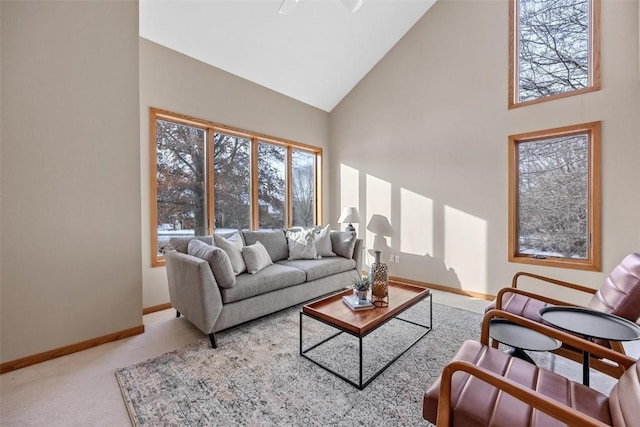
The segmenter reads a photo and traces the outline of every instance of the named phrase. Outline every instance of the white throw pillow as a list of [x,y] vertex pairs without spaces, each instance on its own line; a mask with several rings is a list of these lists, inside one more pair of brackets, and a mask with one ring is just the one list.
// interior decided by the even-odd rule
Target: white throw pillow
[[336,254],[332,249],[332,245],[330,235],[330,225],[326,225],[325,227],[315,231],[315,245],[318,257],[329,256],[336,256]]
[[315,244],[315,229],[302,230],[302,231],[295,232],[287,231],[287,238],[289,254],[288,258],[289,260],[304,259],[318,259],[318,256]]
[[247,270],[243,257],[242,252],[243,243],[242,238],[239,233],[234,233],[233,235],[227,238],[214,234],[214,239],[215,245],[221,248],[227,253],[233,269],[234,274],[237,275]]
[[254,245],[248,246],[244,246],[242,249],[242,253],[247,269],[250,274],[255,274],[264,268],[272,264],[273,263],[265,247],[258,240]]

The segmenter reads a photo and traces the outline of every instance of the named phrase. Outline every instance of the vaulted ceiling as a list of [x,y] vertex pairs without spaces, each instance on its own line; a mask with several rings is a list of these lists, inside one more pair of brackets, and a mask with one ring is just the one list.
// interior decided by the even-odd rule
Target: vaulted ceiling
[[291,11],[287,16],[278,12],[284,0],[140,0],[140,36],[325,111],[331,111],[373,67],[427,11],[436,0],[364,0],[356,12],[351,11],[358,0],[286,0],[285,6]]

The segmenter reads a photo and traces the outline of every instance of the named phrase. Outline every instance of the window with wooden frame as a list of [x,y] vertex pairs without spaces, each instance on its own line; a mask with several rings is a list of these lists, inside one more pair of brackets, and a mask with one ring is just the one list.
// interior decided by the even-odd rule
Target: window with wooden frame
[[164,265],[163,253],[172,236],[210,235],[215,232],[236,229],[282,228],[296,226],[308,227],[321,223],[321,204],[320,193],[322,149],[299,143],[235,128],[162,110],[150,108],[150,153],[151,253],[153,266]]
[[600,0],[509,0],[509,108],[513,108],[598,90],[600,89]]
[[600,211],[601,207],[600,184],[600,121],[583,124],[509,136],[509,261],[530,264],[600,271]]

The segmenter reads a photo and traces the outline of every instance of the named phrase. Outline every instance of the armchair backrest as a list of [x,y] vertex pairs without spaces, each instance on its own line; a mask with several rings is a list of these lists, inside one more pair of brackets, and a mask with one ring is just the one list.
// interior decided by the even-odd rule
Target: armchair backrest
[[640,360],[624,372],[612,389],[609,396],[609,406],[612,424],[615,427],[635,427],[640,426],[640,417],[637,415],[640,414]]
[[640,317],[640,253],[632,253],[624,258],[621,262],[612,272],[600,289],[598,290],[589,303],[589,307],[597,310],[613,314],[627,319],[636,323]]

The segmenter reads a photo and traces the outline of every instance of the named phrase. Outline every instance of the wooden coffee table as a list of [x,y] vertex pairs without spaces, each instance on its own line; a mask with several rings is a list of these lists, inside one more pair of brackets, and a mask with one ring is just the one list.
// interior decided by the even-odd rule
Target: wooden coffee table
[[[335,294],[303,306],[300,312],[300,355],[359,389],[363,389],[407,351],[432,330],[432,295],[430,290],[417,286],[396,282],[389,282],[389,307],[377,307],[371,310],[353,311],[343,303],[342,297],[354,293],[351,289]],[[367,380],[363,382],[363,338],[393,318],[425,328],[425,332],[410,345],[375,373]],[[343,333],[347,333],[359,339],[359,382],[357,383],[349,379],[332,369],[309,357],[308,352]],[[306,349],[303,349],[303,317],[308,317],[324,323],[338,330],[338,332]],[[429,296],[430,309],[428,326],[397,317],[401,313]]]

